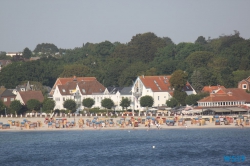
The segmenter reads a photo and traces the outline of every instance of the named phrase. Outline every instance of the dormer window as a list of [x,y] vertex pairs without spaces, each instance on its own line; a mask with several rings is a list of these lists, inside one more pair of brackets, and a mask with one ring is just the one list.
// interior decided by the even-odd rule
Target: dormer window
[[82,89],[82,92],[85,93],[86,93],[85,89]]
[[66,92],[65,89],[62,89],[63,92]]
[[242,89],[247,89],[247,84],[242,84]]

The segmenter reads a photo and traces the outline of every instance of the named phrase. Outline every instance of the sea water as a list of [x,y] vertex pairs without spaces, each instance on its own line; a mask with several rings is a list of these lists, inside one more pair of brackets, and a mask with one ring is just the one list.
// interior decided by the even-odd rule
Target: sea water
[[[0,132],[0,166],[18,166],[22,165],[29,166],[46,166],[50,165],[54,166],[61,165],[59,166],[70,165],[75,166],[79,165],[88,166],[119,166],[117,165],[131,166],[158,165],[156,166],[175,165],[240,165],[250,165],[250,147],[249,143],[250,137],[250,129],[244,128],[242,129],[239,128],[235,129],[178,129],[152,130],[100,130],[88,131],[84,130],[80,131],[44,131]],[[224,159],[225,156],[241,156],[245,156],[245,160],[237,163],[227,162]]]

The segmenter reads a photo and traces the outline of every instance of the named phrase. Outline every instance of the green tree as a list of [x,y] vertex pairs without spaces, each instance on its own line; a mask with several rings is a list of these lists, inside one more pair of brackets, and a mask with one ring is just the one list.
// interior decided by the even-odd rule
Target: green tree
[[70,113],[72,113],[76,111],[76,102],[74,100],[70,99],[69,99],[65,101],[64,100],[63,107],[70,111]]
[[23,51],[23,57],[27,59],[31,59],[30,58],[32,55],[32,53],[30,49],[26,47]]
[[[106,98],[101,101],[101,106],[107,109],[109,109],[111,109],[114,105],[114,103],[112,99]],[[107,114],[108,114],[108,110],[107,110]]]
[[55,101],[51,99],[47,98],[43,101],[43,111],[47,113],[50,113],[52,109],[53,110],[55,106]]
[[177,90],[181,91],[185,85],[186,85],[188,76],[187,73],[181,70],[176,70],[172,75],[169,81],[170,81],[171,86],[176,90]]
[[197,105],[197,102],[200,98],[198,95],[192,94],[188,96],[187,95],[185,102],[187,103],[185,104],[192,105]]
[[10,103],[10,107],[11,113],[20,114],[20,110],[21,110],[23,106],[19,100],[15,100]]
[[39,101],[35,99],[30,99],[29,101],[28,99],[26,106],[27,104],[27,108],[31,111],[35,110],[36,111],[40,110],[41,105],[40,101]]
[[44,54],[52,54],[58,52],[59,50],[54,44],[46,43],[41,43],[43,44],[38,44],[34,50],[35,53],[39,53],[40,52]]
[[192,75],[191,78],[192,85],[194,89],[198,92],[200,92],[204,86],[204,80],[202,75],[200,71],[196,70],[195,70]]
[[152,96],[146,95],[147,96],[142,96],[140,99],[140,105],[143,107],[152,107],[154,103],[154,100]]
[[81,64],[70,64],[68,65],[64,65],[64,69],[62,73],[59,75],[62,77],[67,77],[78,76],[78,77],[89,76],[87,75],[91,72],[89,67],[86,66]]
[[178,102],[180,104],[183,106],[187,104],[185,102],[187,95],[185,91],[181,91],[175,90],[173,96]]
[[173,97],[171,98],[170,99],[166,101],[167,106],[172,108],[178,106],[178,101],[174,98]]
[[89,109],[95,104],[95,100],[91,98],[85,98],[84,100],[83,98],[82,104],[83,106],[88,108]]
[[186,59],[186,63],[188,63],[191,68],[194,69],[205,66],[207,66],[208,62],[215,56],[210,52],[204,51],[198,51],[191,53]]
[[195,44],[199,44],[204,45],[202,44],[207,44],[207,42],[205,38],[206,37],[200,36],[199,36],[195,42]]
[[4,112],[6,107],[3,102],[4,101],[0,100],[0,114],[5,114],[5,112]]
[[126,97],[127,98],[122,98],[121,103],[120,101],[120,106],[122,106],[122,109],[126,108],[126,110],[128,106],[129,107],[131,103],[131,101]]

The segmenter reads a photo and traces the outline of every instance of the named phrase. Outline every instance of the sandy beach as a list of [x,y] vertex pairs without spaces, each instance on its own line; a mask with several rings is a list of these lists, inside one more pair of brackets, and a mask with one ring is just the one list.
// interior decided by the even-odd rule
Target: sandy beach
[[[79,117],[74,117],[66,118],[68,123],[69,122],[75,122],[75,126],[69,128],[65,128],[61,127],[60,128],[52,127],[48,127],[48,124],[45,123],[45,118],[39,117],[20,117],[16,118],[12,117],[13,118],[7,117],[1,117],[0,120],[3,124],[7,124],[9,120],[10,121],[17,121],[21,122],[25,120],[30,122],[32,123],[40,121],[42,123],[41,127],[37,127],[30,129],[23,127],[18,126],[10,125],[10,129],[1,129],[0,127],[0,132],[13,131],[20,131],[18,132],[25,131],[56,131],[83,130],[157,130],[158,128],[155,124],[151,124],[150,127],[145,126],[145,124],[139,123],[137,128],[130,125],[124,125],[122,126],[116,123],[118,121],[123,117],[111,118],[98,117],[98,119],[113,119],[114,125],[115,126],[111,126],[107,125],[104,127],[100,126],[96,127],[91,126],[87,126],[86,123],[87,119],[92,121],[94,117],[81,117],[77,116]],[[248,125],[244,125],[244,127],[240,126],[235,126],[235,122],[228,125],[226,125],[222,122],[221,121],[221,125],[215,125],[215,122],[206,121],[204,125],[195,124],[191,124],[191,121],[185,121],[185,125],[180,125],[176,122],[174,126],[169,126],[165,124],[167,123],[162,123],[159,127],[159,129],[193,129],[222,128],[249,128],[250,126]],[[80,119],[84,120],[84,124],[83,127],[79,127],[78,123],[79,119]],[[131,119],[131,117],[126,117],[125,120]],[[140,117],[141,119],[145,119],[147,117]],[[54,119],[58,119],[61,117],[56,117],[58,118],[54,118]],[[134,117],[135,119],[139,117]],[[167,118],[169,117],[165,117],[163,118]]]

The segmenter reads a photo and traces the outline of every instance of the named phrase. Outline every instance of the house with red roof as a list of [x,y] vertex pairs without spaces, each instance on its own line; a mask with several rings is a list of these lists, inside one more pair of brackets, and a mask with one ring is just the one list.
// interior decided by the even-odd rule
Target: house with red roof
[[[104,99],[104,92],[106,88],[93,77],[83,77],[80,79],[58,79],[59,82],[60,80],[60,84],[58,81],[55,85],[55,88],[52,94],[53,100],[54,100],[56,104],[55,109],[64,109],[63,104],[67,99],[71,99],[76,101],[77,107],[78,108],[82,109],[83,108],[82,103],[81,105],[83,99],[88,98],[93,98],[95,101],[95,107],[101,107],[101,100]],[[70,80],[67,82],[65,81]]]
[[[139,102],[141,97],[147,95],[152,96],[154,100],[154,104],[153,107],[158,107],[164,105],[165,105],[166,101],[172,98],[173,93],[174,89],[172,88],[170,83],[169,81],[171,77],[171,75],[167,75],[169,76],[139,76],[132,87],[133,103],[133,109],[138,110],[142,110],[144,109],[140,106],[140,102]],[[196,94],[196,93],[192,86],[191,86],[188,81],[186,85],[183,89],[187,94],[187,95]]]
[[2,86],[0,88],[0,100],[2,100],[5,106],[9,107],[11,102],[15,100],[16,95],[12,93],[12,91],[7,89]]
[[94,77],[77,77],[75,76],[73,77],[59,78],[61,77],[57,78],[57,79],[54,85],[53,86],[51,92],[50,90],[50,94],[52,97],[55,90],[57,85],[64,85],[69,82],[75,81],[76,82],[85,81],[89,81],[91,80],[92,81],[97,79]]
[[250,94],[245,91],[244,89],[234,88],[227,88],[229,89],[223,88],[218,88],[220,89],[216,89],[210,92],[210,96],[206,97],[202,99],[197,102],[199,107],[205,108],[208,107],[237,107],[242,106],[248,104],[250,104]]
[[250,75],[248,78],[244,79],[243,80],[238,82],[238,88],[241,89],[248,90],[249,92],[250,88]]
[[22,103],[21,104],[25,105],[27,104],[27,100],[28,101],[31,99],[35,99],[41,102],[43,102],[44,98],[44,97],[41,91],[20,91],[18,92],[17,93],[16,100],[18,100]]

